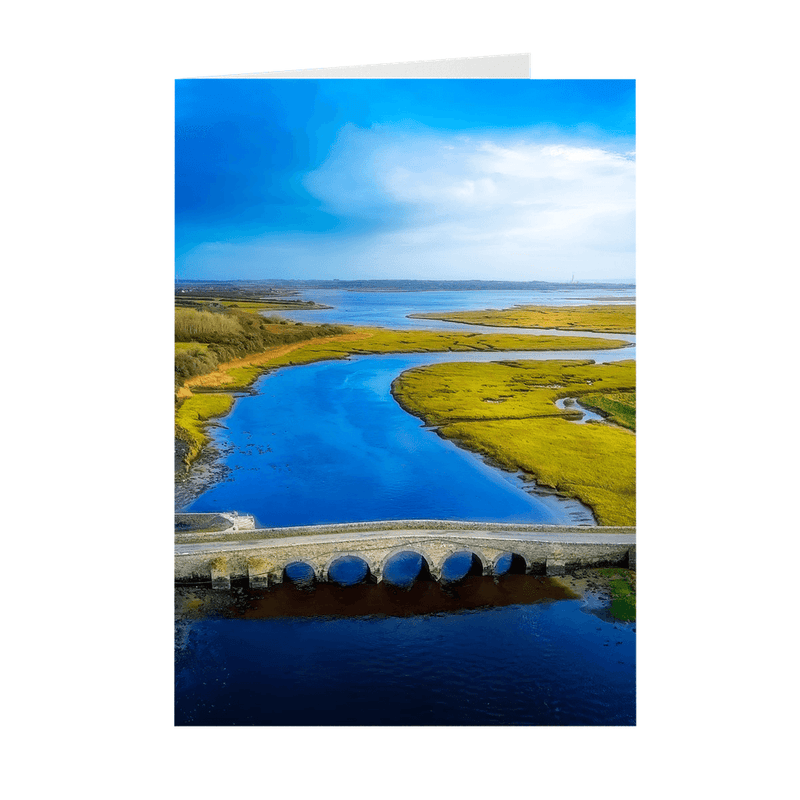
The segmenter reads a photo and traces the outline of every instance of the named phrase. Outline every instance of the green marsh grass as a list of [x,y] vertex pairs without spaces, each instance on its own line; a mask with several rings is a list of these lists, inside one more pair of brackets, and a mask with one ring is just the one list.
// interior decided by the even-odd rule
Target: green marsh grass
[[609,333],[635,333],[635,304],[621,305],[606,304],[596,305],[561,307],[539,306],[520,306],[502,310],[490,309],[479,311],[421,313],[410,315],[415,318],[434,319],[477,325],[486,325],[502,327],[524,327],[578,330]]
[[509,334],[476,334],[444,333],[425,331],[399,331],[376,328],[350,328],[350,335],[310,340],[301,347],[265,360],[257,366],[239,367],[228,370],[231,381],[226,381],[225,389],[247,388],[264,371],[280,367],[307,364],[329,359],[344,359],[353,355],[434,352],[496,351],[511,350],[544,351],[610,349],[624,347],[628,344],[620,340],[571,337],[519,335]]
[[635,385],[635,362],[628,361],[597,365],[589,361],[508,362],[438,364],[409,370],[396,379],[391,391],[404,409],[423,418],[426,424],[439,426],[441,434],[513,471],[521,470],[540,483],[590,506],[601,525],[635,525],[635,435],[624,429],[599,423],[575,424],[573,412],[558,410],[553,402],[560,397],[597,393],[599,386],[611,392],[632,389]]
[[611,614],[620,621],[629,622],[636,620],[636,585],[635,572],[627,569],[611,568],[597,569],[602,576],[608,579],[612,600],[610,610]]
[[352,328],[352,332],[358,339],[346,341],[317,341],[276,361],[275,365],[299,364],[326,358],[344,358],[350,355],[434,352],[503,351],[509,350],[542,351],[611,349],[628,346],[626,342],[620,340],[573,337],[520,335],[514,334],[463,334],[455,332],[401,331],[376,328]]
[[581,404],[600,411],[607,415],[608,419],[631,430],[636,430],[636,391],[629,391],[598,394],[592,393],[584,395],[580,398]]
[[186,458],[187,463],[194,459],[208,440],[205,431],[206,423],[212,418],[222,416],[229,411],[233,403],[233,397],[228,394],[209,394],[194,395],[183,401],[177,409],[175,417],[176,436],[189,444],[189,452]]

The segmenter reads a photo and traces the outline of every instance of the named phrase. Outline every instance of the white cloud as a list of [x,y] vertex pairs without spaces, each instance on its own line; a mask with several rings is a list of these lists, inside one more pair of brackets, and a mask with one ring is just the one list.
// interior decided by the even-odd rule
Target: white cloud
[[244,245],[251,260],[266,259],[286,264],[280,275],[366,277],[376,275],[415,278],[456,278],[569,280],[573,272],[579,280],[634,278],[634,154],[618,153],[600,148],[538,142],[532,137],[512,140],[505,133],[468,137],[374,125],[370,130],[344,126],[325,163],[302,179],[307,191],[320,201],[323,209],[344,221],[334,234],[285,234],[265,236],[257,245]]
[[[549,277],[567,277],[564,265],[586,277],[633,277],[634,163],[631,156],[597,148],[542,144],[522,139],[513,142],[471,137],[399,133],[383,126],[370,129],[344,128],[326,163],[306,177],[305,186],[333,213],[357,218],[364,208],[372,218],[384,214],[388,230],[371,237],[367,251],[385,258],[387,250],[400,248],[427,268],[454,271],[461,263],[475,278],[482,267],[497,276],[535,279],[541,270]],[[398,268],[407,266],[395,256]],[[607,272],[611,264],[615,264],[613,276]]]

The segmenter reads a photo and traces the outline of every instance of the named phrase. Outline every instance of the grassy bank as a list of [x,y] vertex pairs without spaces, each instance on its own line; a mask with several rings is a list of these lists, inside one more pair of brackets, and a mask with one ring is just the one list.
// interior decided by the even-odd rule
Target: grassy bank
[[187,383],[193,379],[236,368],[262,356],[266,352],[282,352],[316,339],[330,338],[346,333],[347,329],[340,326],[322,325],[316,326],[299,324],[277,317],[266,317],[259,313],[267,304],[241,299],[235,301],[197,300],[182,301],[175,309],[175,436],[189,445],[184,461],[187,465],[196,458],[207,439],[204,431],[206,423],[212,418],[227,413],[233,401],[229,395],[215,394],[193,395]]
[[377,328],[342,328],[349,333],[275,347],[259,354],[221,364],[214,372],[185,380],[185,385],[191,388],[224,388],[229,390],[246,388],[267,369],[333,359],[343,359],[353,355],[432,352],[543,351],[614,349],[628,345],[621,340],[550,336],[535,336],[515,334],[489,334],[419,331],[400,331]]
[[187,463],[194,460],[208,440],[205,431],[207,421],[215,417],[223,416],[229,411],[233,403],[233,397],[227,394],[203,394],[190,396],[177,407],[175,419],[176,431],[180,431],[180,438],[190,446],[186,459]]
[[342,326],[322,325],[315,326],[295,323],[275,317],[265,317],[255,311],[217,305],[204,309],[175,307],[175,384],[177,388],[193,377],[214,371],[223,363],[284,345],[343,334],[348,330]]
[[522,306],[501,310],[490,309],[478,311],[420,313],[409,316],[416,318],[433,319],[467,324],[503,327],[518,327],[575,330],[609,333],[635,333],[635,305],[614,305],[609,304],[565,307],[535,306]]
[[427,424],[439,426],[441,434],[513,471],[521,470],[541,484],[555,489],[561,494],[578,499],[592,508],[600,525],[635,525],[635,434],[606,424],[575,424],[575,411],[557,409],[553,401],[569,395],[583,401],[583,395],[610,395],[635,389],[635,362],[629,361],[598,365],[588,361],[509,362],[440,364],[412,369],[402,374],[392,385],[393,395],[406,410],[424,419]]
[[359,334],[351,333],[327,338],[322,343],[308,340],[280,345],[261,352],[219,364],[216,370],[185,380],[184,388],[188,390],[199,390],[219,389],[230,391],[246,389],[261,375],[269,369],[294,363],[307,363],[324,358],[344,358],[350,353],[345,343],[356,341],[364,337]]

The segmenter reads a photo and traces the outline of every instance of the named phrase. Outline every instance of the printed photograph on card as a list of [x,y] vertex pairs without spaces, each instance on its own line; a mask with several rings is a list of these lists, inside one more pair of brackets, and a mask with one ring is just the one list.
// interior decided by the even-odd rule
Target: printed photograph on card
[[175,726],[636,726],[636,481],[635,80],[265,78],[175,81]]

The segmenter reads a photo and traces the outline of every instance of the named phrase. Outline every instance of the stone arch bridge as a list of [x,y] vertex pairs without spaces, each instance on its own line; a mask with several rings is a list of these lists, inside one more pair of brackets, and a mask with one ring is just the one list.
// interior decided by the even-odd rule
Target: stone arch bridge
[[431,576],[441,581],[443,563],[455,553],[468,552],[483,575],[495,574],[500,558],[511,556],[529,573],[556,575],[584,566],[623,566],[635,569],[635,527],[564,526],[428,521],[399,521],[273,529],[258,529],[243,522],[224,531],[196,530],[187,532],[176,516],[176,527],[182,531],[175,536],[175,579],[179,582],[210,582],[214,588],[230,588],[231,580],[246,579],[252,588],[264,588],[284,581],[286,567],[299,561],[309,565],[318,581],[327,581],[332,563],[345,556],[357,556],[368,565],[370,580],[381,582],[387,561],[400,553],[411,552],[421,556]]

